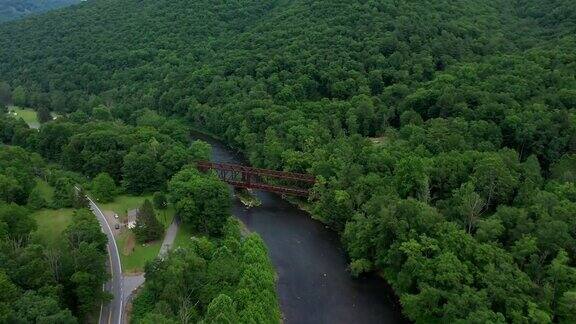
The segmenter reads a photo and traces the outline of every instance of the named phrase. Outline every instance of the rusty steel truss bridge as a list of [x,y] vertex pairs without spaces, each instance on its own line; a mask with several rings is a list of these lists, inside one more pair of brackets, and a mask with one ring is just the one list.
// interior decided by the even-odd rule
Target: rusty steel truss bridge
[[204,172],[214,170],[220,179],[226,182],[236,188],[253,189],[261,190],[286,195],[308,197],[309,191],[316,181],[314,176],[306,174],[279,171],[249,167],[241,165],[201,161],[197,163],[197,168]]

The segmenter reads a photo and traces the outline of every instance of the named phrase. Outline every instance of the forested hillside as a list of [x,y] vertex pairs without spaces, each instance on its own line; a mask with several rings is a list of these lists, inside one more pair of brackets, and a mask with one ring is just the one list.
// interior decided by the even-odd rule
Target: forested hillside
[[[0,27],[0,75],[6,83],[0,96],[22,106],[43,107],[78,118],[98,119],[104,109],[114,118],[136,126],[147,108],[169,118],[186,117],[189,125],[219,136],[244,152],[255,166],[312,173],[320,180],[308,205],[313,215],[340,232],[351,260],[350,271],[355,275],[376,270],[393,286],[407,316],[417,322],[576,322],[576,35],[576,2],[565,0],[362,1],[326,0],[208,1],[103,0]],[[53,159],[80,150],[88,134],[80,135]],[[120,162],[109,172],[122,182]],[[26,142],[33,147],[42,143]]]
[[59,8],[65,7],[79,2],[82,0],[4,0],[0,2],[0,23],[6,21],[15,20],[32,14],[36,14]]

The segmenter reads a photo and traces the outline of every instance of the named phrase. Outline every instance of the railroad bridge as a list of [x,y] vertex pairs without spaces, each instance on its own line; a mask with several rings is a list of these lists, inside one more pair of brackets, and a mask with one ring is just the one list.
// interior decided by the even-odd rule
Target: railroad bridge
[[256,168],[240,165],[225,163],[218,163],[205,161],[196,162],[198,169],[204,172],[210,170],[214,170],[220,179],[226,182],[236,188],[256,189],[286,195],[290,195],[306,197],[309,195],[309,188],[312,187],[316,180],[312,175]]

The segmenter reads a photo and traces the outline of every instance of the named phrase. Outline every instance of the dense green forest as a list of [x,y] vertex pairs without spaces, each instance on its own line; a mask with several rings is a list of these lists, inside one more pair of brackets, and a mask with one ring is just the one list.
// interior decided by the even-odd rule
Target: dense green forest
[[[135,127],[157,122],[163,125],[184,120],[191,126],[216,135],[245,152],[255,166],[311,173],[320,179],[309,202],[313,215],[340,232],[351,260],[350,271],[355,275],[374,270],[386,278],[397,294],[407,317],[417,322],[576,322],[576,41],[576,3],[568,0],[349,1],[339,0],[198,1],[104,0],[2,26],[0,30],[0,98],[10,98],[14,104],[70,114],[69,121],[85,125],[74,127],[58,121],[34,135],[15,126],[1,126],[5,140],[35,147],[47,159],[81,158],[68,168],[94,176],[104,170],[129,191],[159,190],[183,163],[170,168],[163,160],[165,145],[139,152],[140,145],[153,147],[152,137]],[[95,148],[87,143],[100,126],[100,132],[116,132],[120,153],[90,154]],[[155,175],[133,182],[125,177],[138,162]],[[178,127],[159,128],[158,143],[177,141]],[[196,252],[178,257],[213,261]],[[111,130],[91,121],[104,119],[116,126]],[[232,296],[217,298],[223,310]],[[58,136],[75,137],[70,143]]]
[[40,156],[29,152],[20,147],[5,146],[0,143],[0,288],[2,292],[0,299],[0,323],[76,323],[90,320],[101,301],[105,301],[109,297],[100,289],[107,279],[105,268],[107,241],[97,221],[79,196],[74,194],[71,187],[56,188],[55,199],[59,204],[68,203],[76,208],[72,222],[54,244],[47,245],[33,234],[37,227],[35,220],[30,216],[32,210],[44,207],[46,203],[37,194],[36,176],[40,175],[49,177],[56,182],[65,182],[69,178],[65,173],[48,167]]
[[211,241],[204,238],[196,239],[188,249],[178,249],[165,261],[156,260],[146,266],[146,286],[134,302],[133,322],[142,324],[165,323],[169,324],[182,323],[280,323],[280,314],[275,289],[275,272],[268,258],[266,247],[260,238],[255,234],[242,238],[239,222],[229,217],[219,241]]
[[[138,194],[155,192],[154,201],[158,209],[166,208],[167,192],[183,224],[199,235],[187,248],[180,248],[164,260],[159,259],[145,267],[147,282],[143,291],[135,301],[133,322],[138,323],[169,323],[181,321],[227,321],[234,324],[237,320],[278,323],[280,316],[275,289],[276,278],[263,243],[257,235],[241,236],[239,223],[231,219],[230,189],[213,174],[204,174],[191,167],[194,161],[209,159],[210,145],[200,141],[188,142],[188,129],[182,121],[162,117],[149,109],[133,112],[134,126],[113,121],[106,106],[92,109],[90,116],[79,111],[43,124],[39,130],[30,129],[24,121],[9,114],[0,114],[0,259],[7,262],[6,270],[0,265],[0,288],[6,280],[7,289],[14,289],[14,296],[55,291],[50,300],[39,299],[33,302],[47,305],[22,304],[7,297],[5,305],[0,302],[0,323],[12,323],[17,316],[26,315],[26,322],[72,323],[79,319],[87,321],[100,301],[106,299],[100,287],[105,280],[106,237],[101,232],[95,217],[87,209],[78,211],[61,247],[68,249],[71,243],[73,252],[55,250],[29,238],[36,225],[29,213],[42,208],[80,207],[74,185],[82,184],[101,202],[109,201],[119,193]],[[146,199],[139,211],[139,220],[134,232],[140,244],[163,238],[164,229],[157,219],[151,202]],[[16,271],[25,266],[32,276],[49,263],[56,281],[39,282],[39,286],[23,285],[18,287],[13,284],[32,279],[21,274],[3,278],[3,271]],[[45,178],[54,189],[53,201],[47,202],[38,191],[37,177]],[[22,260],[27,265],[7,261],[17,253],[26,253],[14,248],[12,244],[28,246],[37,253]],[[79,269],[69,269],[72,256],[74,262],[83,262]],[[92,278],[82,273],[90,268]],[[75,311],[60,309],[57,305],[63,305]],[[68,277],[67,271],[81,272]],[[85,247],[82,241],[96,244]],[[174,285],[166,285],[166,280],[172,280]],[[83,253],[82,259],[75,253]]]
[[7,21],[14,20],[33,14],[43,13],[47,11],[64,7],[78,3],[82,0],[3,0],[0,4],[0,23]]

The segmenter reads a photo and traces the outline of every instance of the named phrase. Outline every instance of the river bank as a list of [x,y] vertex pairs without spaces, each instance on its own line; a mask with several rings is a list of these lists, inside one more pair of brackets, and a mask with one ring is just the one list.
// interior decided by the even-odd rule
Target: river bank
[[[356,279],[352,278],[347,270],[348,265],[345,252],[341,244],[339,236],[322,223],[314,219],[307,213],[277,195],[265,192],[256,191],[253,193],[262,204],[260,207],[247,208],[238,200],[234,201],[233,212],[250,230],[258,233],[265,242],[278,276],[277,291],[285,323],[403,323],[407,321],[402,315],[396,297],[382,278],[375,274]],[[242,155],[221,142],[205,134],[194,132],[192,138],[202,140],[212,145],[212,159],[217,162],[247,164]]]

